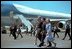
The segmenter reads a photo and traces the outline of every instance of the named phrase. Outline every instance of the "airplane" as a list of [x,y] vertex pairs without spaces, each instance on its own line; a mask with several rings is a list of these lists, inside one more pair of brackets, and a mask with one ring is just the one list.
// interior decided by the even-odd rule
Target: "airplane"
[[[32,26],[31,22],[26,19],[27,15],[31,17],[38,17],[38,16],[45,17],[45,18],[50,18],[51,21],[56,24],[58,23],[60,27],[60,25],[65,26],[65,23],[66,21],[71,20],[71,14],[65,14],[65,13],[53,12],[53,11],[44,11],[44,10],[38,10],[38,9],[34,9],[29,7],[31,7],[23,6],[23,5],[16,4],[14,3],[12,4],[12,6],[11,6],[11,4],[9,5],[7,4],[8,6],[11,6],[11,7],[13,6],[14,7],[13,10],[15,10],[14,13],[15,11],[18,11],[18,14],[13,16],[18,16],[21,19],[22,23],[26,25],[24,21],[25,20],[26,22],[28,22],[28,25],[27,25],[30,31],[31,30],[31,26]],[[5,4],[2,6],[3,7]],[[23,20],[23,19],[25,19]],[[2,4],[1,4],[2,5]],[[16,9],[16,10],[15,10]],[[12,10],[11,10],[12,11]],[[17,12],[16,13],[17,13]],[[34,19],[34,18],[33,18]],[[56,22],[56,23],[55,22]],[[62,27],[61,28],[62,28]]]
[[71,14],[59,13],[60,12],[47,11],[35,9],[25,6],[17,4],[13,4],[16,8],[18,10],[23,13],[30,14],[31,15],[35,15],[44,17],[52,19],[50,20],[53,21],[59,21],[59,23],[65,25],[65,22],[69,20],[71,20]]

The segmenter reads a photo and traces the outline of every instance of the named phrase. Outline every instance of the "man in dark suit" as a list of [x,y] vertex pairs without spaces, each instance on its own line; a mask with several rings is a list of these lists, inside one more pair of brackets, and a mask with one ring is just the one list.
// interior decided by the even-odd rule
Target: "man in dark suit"
[[54,26],[54,36],[55,38],[55,33],[59,39],[59,36],[57,32],[58,32],[58,27],[56,26]]
[[66,37],[68,33],[69,36],[69,40],[71,40],[70,31],[70,27],[68,23],[66,25],[66,29],[64,38],[62,39],[63,41]]
[[17,38],[20,34],[21,36],[22,39],[23,37],[21,33],[21,26],[18,26],[18,33]]
[[39,28],[38,33],[38,38],[40,41],[41,42],[38,47],[40,47],[44,45],[44,40],[46,36],[45,32],[46,34],[45,29],[45,25],[46,27],[45,22],[45,18],[41,18],[41,19],[38,25],[38,30]]
[[13,35],[14,39],[16,39],[16,35],[17,27],[16,25],[12,26],[14,27],[13,30]]
[[11,24],[10,29],[10,35],[9,35],[10,37],[13,32],[13,27],[12,29],[13,26]]

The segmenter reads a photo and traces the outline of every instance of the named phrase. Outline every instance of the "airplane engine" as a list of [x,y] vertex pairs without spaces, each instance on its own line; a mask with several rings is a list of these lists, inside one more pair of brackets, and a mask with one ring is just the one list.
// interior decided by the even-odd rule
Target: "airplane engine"
[[61,28],[65,28],[65,21],[61,21],[58,23],[58,27]]

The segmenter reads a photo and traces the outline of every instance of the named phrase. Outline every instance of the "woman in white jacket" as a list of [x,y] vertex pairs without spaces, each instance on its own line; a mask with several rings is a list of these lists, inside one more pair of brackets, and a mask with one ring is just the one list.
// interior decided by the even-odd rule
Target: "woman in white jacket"
[[[46,47],[51,47],[52,46],[51,41],[55,46],[56,48],[56,43],[52,42],[54,41],[54,38],[52,34],[52,29],[50,21],[51,20],[47,18],[46,21],[46,32],[48,33],[46,33],[47,45]],[[49,42],[49,46],[48,44]]]

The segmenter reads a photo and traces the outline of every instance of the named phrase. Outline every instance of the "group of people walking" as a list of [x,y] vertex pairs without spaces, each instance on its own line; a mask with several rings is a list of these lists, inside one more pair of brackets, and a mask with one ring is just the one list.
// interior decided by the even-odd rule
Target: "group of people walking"
[[[52,25],[51,26],[50,19],[47,18],[47,19],[40,17],[38,18],[38,22],[37,22],[36,28],[37,28],[37,34],[36,34],[36,38],[38,38],[40,42],[40,44],[37,46],[40,47],[44,45],[45,42],[44,41],[45,38],[47,39],[47,46],[46,47],[51,47],[52,46],[52,43],[56,46],[56,43],[52,41],[54,41],[54,38],[52,34]],[[51,43],[52,42],[52,43]],[[49,45],[48,44],[49,44]]]
[[[59,39],[59,36],[57,32],[58,27],[56,25],[54,28],[54,34],[52,34],[52,25],[50,21],[50,19],[41,17],[40,16],[37,20],[36,27],[35,28],[37,32],[35,38],[36,36],[36,40],[34,41],[37,41],[37,37],[39,39],[40,43],[38,46],[39,47],[44,46],[44,42],[45,44],[44,40],[46,39],[47,40],[47,44],[46,47],[51,47],[52,46],[52,42],[56,48],[56,43],[54,41],[55,37],[55,33]],[[17,39],[20,33],[22,39],[23,37],[21,33],[21,29],[22,25],[18,25],[18,26],[14,24],[15,25],[11,25],[10,30],[10,35],[8,36],[11,36],[11,33],[13,35],[14,39]],[[64,40],[67,34],[68,34],[70,38],[69,41],[71,38],[70,33],[70,29],[68,24],[67,23],[65,35],[63,39]],[[16,33],[17,31],[17,35],[16,37]],[[32,30],[31,32],[33,32]],[[28,30],[28,29],[27,28],[27,30]],[[31,33],[31,35],[32,35],[32,34]],[[36,44],[36,43],[35,42],[35,44]]]
[[[13,35],[14,39],[17,39],[20,33],[22,39],[23,37],[21,33],[21,27],[23,26],[19,25],[17,26],[16,24],[12,24],[10,27],[10,35],[8,36],[11,36],[11,33]],[[17,37],[16,35],[17,32]]]
[[[46,47],[51,47],[52,46],[52,42],[56,48],[56,43],[54,41],[55,37],[55,33],[59,39],[59,36],[57,32],[58,32],[58,26],[54,26],[54,32],[53,30],[54,34],[52,34],[52,25],[50,21],[50,19],[41,17],[39,17],[37,21],[36,29],[37,31],[36,36],[36,40],[34,41],[37,41],[37,37],[39,39],[40,43],[38,46],[39,47],[44,46],[44,42],[45,44],[44,40],[46,39],[47,40],[47,44]],[[63,39],[64,40],[67,34],[67,32],[70,38],[69,41],[71,38],[70,33],[70,29],[68,24],[67,23],[66,28],[65,35]],[[37,42],[34,43],[37,44]]]

